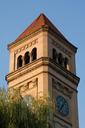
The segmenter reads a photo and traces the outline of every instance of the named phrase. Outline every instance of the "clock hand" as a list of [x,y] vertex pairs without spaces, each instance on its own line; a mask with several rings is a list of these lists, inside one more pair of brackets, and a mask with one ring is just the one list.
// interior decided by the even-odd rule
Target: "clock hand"
[[61,112],[62,108],[64,107],[65,103],[63,103],[62,106],[61,106],[59,111]]

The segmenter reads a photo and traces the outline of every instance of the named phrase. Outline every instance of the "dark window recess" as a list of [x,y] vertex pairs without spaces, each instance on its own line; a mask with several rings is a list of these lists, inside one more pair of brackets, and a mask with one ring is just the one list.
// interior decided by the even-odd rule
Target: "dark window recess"
[[67,68],[68,62],[68,58],[65,57],[64,62],[64,67]]
[[63,63],[63,57],[61,53],[59,53],[58,56],[58,62],[61,66]]
[[37,50],[38,49],[34,48],[33,47],[31,55],[32,57],[32,61],[37,59]]
[[22,63],[23,63],[21,54],[17,59],[17,69],[20,67],[22,67]]
[[26,52],[24,58],[24,63],[27,64],[31,61],[30,60],[29,52]]
[[53,48],[52,53],[52,57],[54,61],[56,61],[57,55],[56,49]]

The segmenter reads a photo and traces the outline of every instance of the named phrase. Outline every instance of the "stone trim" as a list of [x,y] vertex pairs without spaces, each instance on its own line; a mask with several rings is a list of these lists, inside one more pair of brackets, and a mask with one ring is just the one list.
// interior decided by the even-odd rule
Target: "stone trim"
[[39,32],[44,32],[48,31],[48,28],[47,27],[43,27],[41,28],[35,32],[34,32],[31,34],[16,42],[15,41],[9,44],[8,45],[7,47],[9,51],[11,48],[12,48],[17,46],[21,44],[25,41],[31,38],[32,38],[37,35],[41,33]]
[[[11,87],[9,87],[9,91],[12,91],[14,89],[15,90],[19,90],[20,95],[24,96],[22,95],[27,92],[28,94],[30,90],[36,89],[36,98],[38,98],[38,78],[37,77],[35,78],[30,81],[25,83],[26,84],[21,84],[22,85],[18,86],[19,84],[17,84]],[[29,84],[27,83],[31,83],[32,85],[31,89],[30,87],[29,89]],[[22,81],[21,83],[23,83]]]
[[[65,120],[54,114],[54,117],[59,119],[64,122],[64,123],[69,125],[69,127],[67,128],[72,127],[72,124],[69,122]],[[61,128],[66,128],[66,125],[62,125],[59,121],[55,121],[54,119],[54,124],[57,123],[61,125],[63,127]]]
[[76,53],[77,51],[77,47],[76,47],[71,43],[64,37],[59,35],[60,34],[53,32],[55,31],[49,30],[48,31],[48,32],[61,42],[66,46]]
[[[26,91],[29,90],[33,89],[33,88],[37,87],[38,83],[38,78],[34,78],[36,79],[33,79],[25,84],[26,85],[22,85],[18,88],[20,88],[20,92],[21,94]],[[32,84],[31,88],[30,85],[30,84]]]
[[56,49],[57,48],[64,53],[70,57],[72,56],[72,53],[65,48],[53,39],[50,38],[52,44],[55,45]]
[[35,41],[30,42],[16,50],[15,51],[14,53],[17,54],[24,50],[25,50],[30,47],[38,43],[38,39],[33,40]]
[[62,93],[71,99],[72,95],[72,90],[67,87],[63,84],[56,80],[52,79],[52,83],[53,89],[54,87],[57,91]]
[[15,78],[27,73],[40,67],[41,66],[46,66],[51,67],[51,68],[65,77],[66,77],[66,79],[70,80],[72,82],[77,86],[79,82],[80,78],[79,80],[79,77],[78,77],[72,73],[70,71],[66,70],[58,64],[54,62],[51,58],[46,57],[42,57],[34,61],[29,64],[22,67],[15,71],[10,73],[6,76],[6,80],[9,82],[11,80],[15,79]]
[[69,87],[72,93],[72,91],[75,91],[77,94],[78,91],[77,90],[66,83],[54,75],[52,73],[48,72],[50,75],[54,77],[55,80],[56,78],[59,83],[63,83],[63,85],[65,85]]
[[59,40],[65,45],[71,49],[76,53],[77,52],[77,48],[73,45],[65,38],[61,37],[60,35],[56,34],[56,31],[55,33],[52,29],[51,31],[47,26],[45,26],[43,27],[29,35],[25,37],[19,41],[15,42],[15,41],[9,44],[8,45],[8,50],[9,50],[14,47],[20,44],[21,43],[22,43],[26,40],[31,38],[35,36],[41,32],[47,32],[51,34],[56,38]]

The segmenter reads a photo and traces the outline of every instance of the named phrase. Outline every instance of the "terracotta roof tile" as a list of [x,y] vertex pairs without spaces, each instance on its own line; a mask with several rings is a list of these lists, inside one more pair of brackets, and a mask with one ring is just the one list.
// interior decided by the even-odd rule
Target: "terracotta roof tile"
[[31,25],[29,25],[25,31],[15,40],[15,42],[18,41],[31,34],[34,32],[35,32],[41,28],[43,27],[41,26],[46,26],[47,24],[47,27],[55,32],[61,36],[65,39],[65,38],[59,31],[52,23],[42,12],[37,18],[37,19],[34,20]]
[[[63,39],[66,43],[67,44],[71,47],[72,47],[72,50],[73,48],[76,53],[77,49],[77,48],[68,41],[63,35],[52,23],[42,12],[32,23],[32,24],[28,26],[26,30],[22,33],[21,34],[14,42],[15,44],[16,42],[21,40],[27,36],[37,31],[41,28],[43,27],[47,27],[48,29],[49,30],[50,30],[56,34],[58,36]],[[8,45],[8,48],[10,45],[12,44]]]

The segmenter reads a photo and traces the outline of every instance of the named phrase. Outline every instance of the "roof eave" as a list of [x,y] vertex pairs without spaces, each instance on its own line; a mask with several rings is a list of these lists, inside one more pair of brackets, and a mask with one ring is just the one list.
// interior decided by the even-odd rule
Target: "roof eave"
[[50,33],[54,33],[54,36],[58,35],[57,36],[61,39],[62,39],[65,44],[71,48],[74,52],[75,53],[76,53],[78,48],[75,46],[70,42],[63,36],[62,36],[55,31],[49,28],[50,29],[48,29]]
[[47,25],[45,26],[43,26],[39,29],[33,32],[28,35],[27,35],[23,38],[17,41],[12,42],[7,45],[8,50],[13,46],[19,43],[24,41],[25,40],[34,36],[40,32],[44,31],[48,31],[48,29]]
[[27,39],[33,36],[33,35],[37,35],[35,34],[41,31],[48,31],[49,33],[53,33],[55,37],[56,35],[61,39],[62,39],[64,43],[68,46],[76,53],[77,51],[77,47],[76,47],[71,43],[63,36],[62,36],[55,31],[50,28],[46,25],[43,26],[37,30],[33,32],[28,35],[27,35],[23,38],[17,41],[11,42],[12,43],[8,44],[7,49],[8,47],[8,50],[14,45],[17,43],[23,42],[22,41]]

